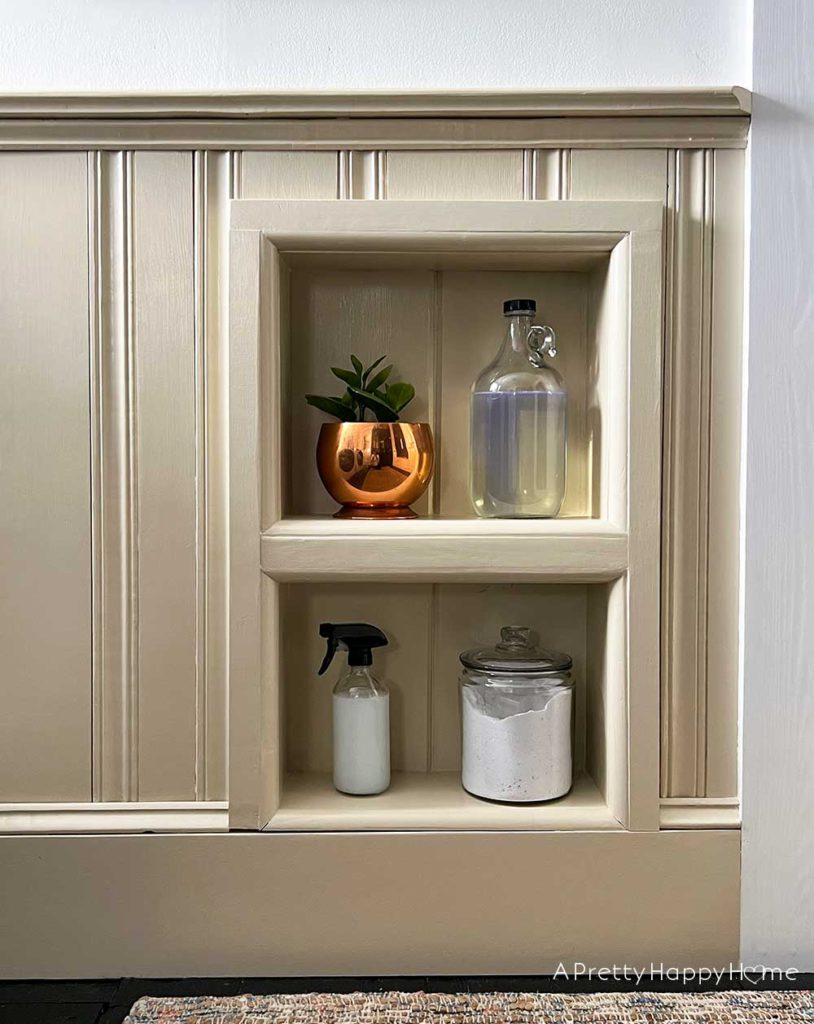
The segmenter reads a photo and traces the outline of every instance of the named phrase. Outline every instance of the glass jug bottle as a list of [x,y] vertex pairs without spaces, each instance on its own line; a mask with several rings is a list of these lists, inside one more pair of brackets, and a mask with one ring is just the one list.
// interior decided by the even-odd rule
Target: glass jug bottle
[[473,385],[471,396],[471,497],[476,513],[483,517],[552,517],[558,514],[564,497],[566,478],[566,390],[561,375],[545,361],[556,354],[554,331],[550,327],[532,324],[537,302],[530,299],[512,299],[503,303],[508,326],[503,344],[495,359],[485,368]]

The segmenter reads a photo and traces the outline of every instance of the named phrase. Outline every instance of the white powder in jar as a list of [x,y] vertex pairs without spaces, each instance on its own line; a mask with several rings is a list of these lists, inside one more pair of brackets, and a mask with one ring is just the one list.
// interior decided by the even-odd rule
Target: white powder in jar
[[[573,688],[561,688],[544,697],[533,710],[510,713],[510,698],[485,705],[473,687],[464,686],[462,692],[463,724],[463,762],[462,781],[465,789],[476,796],[502,801],[527,802],[550,800],[566,794],[572,785],[571,720]],[[504,718],[497,716],[506,710]]]

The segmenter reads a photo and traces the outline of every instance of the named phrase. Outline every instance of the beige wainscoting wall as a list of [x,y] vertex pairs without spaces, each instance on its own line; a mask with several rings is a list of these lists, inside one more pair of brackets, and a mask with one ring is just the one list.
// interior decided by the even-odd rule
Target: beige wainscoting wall
[[[520,95],[0,97],[0,461],[3,499],[0,503],[0,833],[4,918],[0,963],[8,976],[231,973],[543,972],[570,958],[638,963],[724,964],[737,956],[739,862],[738,749],[738,596],[744,160],[749,124],[749,94],[724,89],[678,92]],[[52,833],[217,832],[228,828],[229,444],[228,428],[229,216],[234,198],[349,200],[654,200],[663,204],[663,418],[653,418],[662,445],[660,758],[661,832],[442,833],[342,835],[48,835]],[[516,877],[475,908],[459,870],[462,857],[488,874],[506,856],[542,897],[537,911]],[[429,756],[456,764],[454,745],[441,734]],[[332,286],[331,270],[300,279],[303,292]],[[77,941],[76,923],[89,905],[106,907]],[[462,482],[447,468],[450,509],[463,501]],[[348,906],[365,916],[365,927],[348,943]],[[398,751],[406,765],[420,759],[408,729]],[[302,735],[298,758],[325,762]],[[404,316],[419,322],[421,310],[405,292]],[[550,864],[556,886],[541,885],[540,865]],[[439,919],[453,897],[461,913]],[[501,961],[499,938],[515,937]],[[414,293],[429,287],[417,272]],[[584,480],[573,507],[586,502]]]
[[4,610],[0,647],[6,709],[0,729],[0,802],[11,805],[39,802],[223,801],[226,795],[226,313],[229,198],[658,199],[666,209],[662,707],[662,796],[700,801],[737,797],[737,578],[744,149],[748,124],[748,100],[739,89],[706,92],[585,96],[236,98],[7,98],[0,103],[2,311],[4,488],[2,597]]

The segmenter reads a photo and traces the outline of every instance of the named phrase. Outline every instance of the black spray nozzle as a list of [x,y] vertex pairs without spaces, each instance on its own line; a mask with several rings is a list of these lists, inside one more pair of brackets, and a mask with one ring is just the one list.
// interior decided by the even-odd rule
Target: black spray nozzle
[[327,651],[319,670],[318,674],[322,675],[328,668],[338,648],[348,651],[348,666],[366,666],[372,664],[372,648],[388,645],[388,641],[384,633],[377,627],[364,623],[348,623],[342,624],[322,623],[319,628],[320,636],[327,639]]

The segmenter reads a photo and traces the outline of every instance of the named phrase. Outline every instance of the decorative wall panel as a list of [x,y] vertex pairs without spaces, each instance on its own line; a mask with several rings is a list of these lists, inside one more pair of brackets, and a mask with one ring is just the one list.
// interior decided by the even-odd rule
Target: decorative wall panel
[[325,199],[338,198],[339,165],[337,152],[249,151],[240,155],[238,193],[241,198]]
[[0,155],[0,485],[0,689],[3,704],[0,716],[0,801],[87,800],[91,798],[91,574],[87,172],[85,154],[5,153]]
[[665,317],[665,383],[662,700],[662,792],[667,797],[727,797],[737,795],[738,563],[738,520],[743,254],[742,215],[743,193],[743,160],[709,150],[683,151],[671,154],[668,170],[666,274],[668,283]]
[[385,193],[387,199],[523,199],[523,151],[515,149],[503,151],[423,151],[419,152],[395,151],[388,153]]
[[[663,643],[662,648],[662,795],[695,806],[720,806],[737,795],[737,593],[744,146],[747,121],[741,101],[729,93],[653,116],[651,107],[613,106],[575,118],[574,107],[516,111],[387,113],[384,107],[333,117],[293,111],[237,119],[221,110],[204,119],[111,110],[102,118],[80,105],[74,118],[32,107],[28,118],[2,113],[0,147],[81,151],[0,154],[3,390],[3,486],[14,501],[3,503],[2,658],[7,706],[0,732],[0,801],[219,801],[226,797],[228,565],[227,304],[229,202],[232,197],[326,199],[659,199],[665,202]],[[404,338],[385,339],[415,360],[414,377],[443,357],[443,332],[457,329],[454,311],[404,294]],[[428,509],[461,509],[466,485],[443,460]],[[320,270],[294,288],[295,305],[307,317],[309,289],[342,286]],[[421,271],[409,287],[438,293],[432,273]],[[444,437],[454,437],[463,410],[450,407]],[[437,764],[454,764],[455,751],[431,750]],[[405,737],[403,757],[426,759]],[[589,481],[570,496],[584,505]],[[433,311],[419,326],[419,308]],[[427,415],[439,412],[430,394]]]

